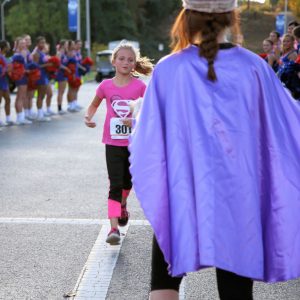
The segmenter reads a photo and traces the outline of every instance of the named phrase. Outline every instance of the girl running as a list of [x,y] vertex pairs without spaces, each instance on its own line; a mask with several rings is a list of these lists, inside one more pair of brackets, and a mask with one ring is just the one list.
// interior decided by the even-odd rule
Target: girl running
[[0,42],[0,105],[1,103],[2,97],[3,97],[5,101],[5,105],[4,110],[5,108],[6,121],[5,123],[1,121],[0,122],[0,126],[9,126],[14,125],[14,123],[11,119],[10,112],[10,105],[11,101],[10,97],[8,80],[7,75],[7,66],[8,68],[6,57],[6,53],[10,50],[10,46],[8,42],[4,40],[3,40],[1,41]]
[[114,51],[112,55],[112,63],[116,70],[115,78],[105,80],[99,85],[96,91],[96,95],[88,108],[85,118],[85,124],[92,129],[97,125],[92,119],[103,99],[106,99],[107,111],[103,135],[103,143],[106,144],[106,157],[107,167],[110,183],[108,202],[108,215],[111,225],[111,230],[108,235],[106,242],[112,244],[117,244],[120,240],[120,233],[117,225],[124,226],[128,223],[129,214],[126,207],[127,203],[127,198],[130,192],[132,186],[129,165],[128,138],[131,131],[130,127],[125,125],[127,119],[131,117],[130,108],[130,102],[134,101],[143,96],[146,86],[142,81],[133,76],[133,71],[140,74],[149,75],[152,71],[153,66],[149,59],[145,57],[140,57],[139,51],[129,44],[120,44]]

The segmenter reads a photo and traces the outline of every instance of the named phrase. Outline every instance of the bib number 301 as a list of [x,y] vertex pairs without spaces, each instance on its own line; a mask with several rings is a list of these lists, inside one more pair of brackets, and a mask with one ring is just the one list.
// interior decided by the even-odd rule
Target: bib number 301
[[112,139],[128,139],[128,138],[131,133],[131,128],[123,124],[123,122],[121,118],[112,118],[110,121],[110,134]]

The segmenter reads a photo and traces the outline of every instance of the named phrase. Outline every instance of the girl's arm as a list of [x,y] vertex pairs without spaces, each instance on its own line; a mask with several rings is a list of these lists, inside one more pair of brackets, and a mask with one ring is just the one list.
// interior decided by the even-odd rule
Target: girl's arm
[[33,52],[32,55],[32,60],[36,63],[40,62],[39,61],[39,53],[37,52]]
[[53,66],[53,63],[45,63],[38,66],[42,67],[40,68],[45,68],[49,66]]
[[70,69],[66,66],[62,64],[60,65],[60,69],[66,70],[68,73],[72,73]]
[[86,126],[92,128],[96,127],[96,123],[92,121],[91,120],[96,112],[102,100],[96,95],[89,106],[86,113],[85,118],[85,122]]
[[276,59],[275,55],[270,55],[268,61],[269,64],[272,68],[273,65],[276,60]]
[[86,68],[82,65],[78,63],[78,67],[84,71],[86,71]]
[[290,54],[288,58],[289,60],[296,61],[297,57],[297,53],[295,52],[294,52]]

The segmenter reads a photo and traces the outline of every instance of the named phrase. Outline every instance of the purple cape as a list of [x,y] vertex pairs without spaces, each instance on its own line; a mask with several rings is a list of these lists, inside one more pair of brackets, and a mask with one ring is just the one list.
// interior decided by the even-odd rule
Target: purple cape
[[135,190],[146,217],[150,222],[173,277],[204,268],[213,266],[255,279],[269,282],[286,281],[300,276],[300,106],[288,94],[270,67],[261,58],[245,49],[238,47],[219,51],[214,65],[218,79],[216,83],[206,80],[207,61],[199,57],[197,46],[192,46],[165,58],[157,65],[145,95],[140,117],[131,139],[130,150],[131,171]]

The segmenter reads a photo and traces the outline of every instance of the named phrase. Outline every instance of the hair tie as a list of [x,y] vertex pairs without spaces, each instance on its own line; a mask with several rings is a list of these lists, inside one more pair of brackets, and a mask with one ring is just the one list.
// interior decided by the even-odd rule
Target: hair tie
[[209,60],[208,65],[213,65],[214,63],[214,61],[210,61]]

